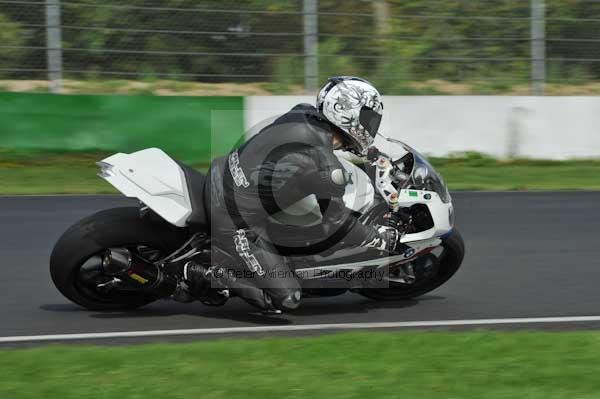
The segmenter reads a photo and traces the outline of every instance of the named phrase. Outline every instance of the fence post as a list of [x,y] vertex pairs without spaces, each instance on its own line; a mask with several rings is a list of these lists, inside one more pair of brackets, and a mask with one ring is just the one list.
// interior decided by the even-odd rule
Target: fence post
[[376,25],[375,29],[377,34],[382,35],[389,33],[390,29],[390,22],[389,24],[390,13],[389,4],[387,0],[374,0],[373,5],[375,16],[375,21]]
[[47,64],[49,91],[53,93],[60,93],[62,88],[62,49],[61,26],[61,13],[60,0],[46,0],[46,29],[47,39],[46,43],[47,51]]
[[545,0],[531,0],[531,74],[532,94],[537,95],[543,95],[546,76],[545,53]]
[[304,85],[305,91],[314,94],[318,87],[318,7],[317,0],[303,0],[303,14],[304,36]]

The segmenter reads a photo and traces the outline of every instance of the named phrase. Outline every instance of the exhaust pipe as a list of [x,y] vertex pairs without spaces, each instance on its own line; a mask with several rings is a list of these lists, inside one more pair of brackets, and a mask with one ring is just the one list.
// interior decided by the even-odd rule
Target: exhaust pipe
[[104,270],[107,275],[115,276],[128,283],[132,286],[162,297],[167,297],[173,294],[177,286],[177,278],[167,275],[156,265],[147,262],[124,248],[109,248],[105,253],[103,257],[102,264]]

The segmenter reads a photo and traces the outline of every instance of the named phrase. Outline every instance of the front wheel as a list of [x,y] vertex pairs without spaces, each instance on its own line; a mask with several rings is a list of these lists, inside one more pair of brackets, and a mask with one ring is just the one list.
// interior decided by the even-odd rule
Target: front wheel
[[83,307],[92,310],[116,310],[136,308],[157,300],[156,296],[140,290],[113,289],[107,290],[102,288],[111,282],[112,277],[105,275],[102,265],[102,254],[109,248],[125,248],[151,261],[158,260],[178,248],[185,239],[185,234],[179,229],[164,222],[141,217],[138,207],[124,207],[101,211],[79,221],[65,232],[54,247],[50,260],[50,273],[55,286],[66,298]]
[[[416,269],[416,277],[414,281],[405,281],[406,279],[399,279],[389,278],[389,287],[381,288],[373,288],[360,290],[360,294],[371,299],[380,300],[402,300],[417,297],[433,290],[439,287],[447,281],[456,273],[463,261],[465,248],[462,237],[457,229],[454,229],[449,237],[444,239],[441,245],[441,251],[440,255],[428,254],[411,262],[414,269]],[[390,273],[393,273],[394,266],[390,264]]]

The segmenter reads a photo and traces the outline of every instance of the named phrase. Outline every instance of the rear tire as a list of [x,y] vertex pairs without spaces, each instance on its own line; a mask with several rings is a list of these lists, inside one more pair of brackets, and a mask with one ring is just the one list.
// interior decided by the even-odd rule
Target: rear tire
[[186,235],[183,231],[163,221],[151,220],[140,216],[139,208],[133,207],[123,207],[110,209],[98,212],[79,221],[71,227],[60,237],[53,250],[50,260],[50,271],[53,282],[59,291],[69,300],[85,308],[92,310],[109,310],[132,309],[145,305],[154,301],[157,297],[142,291],[116,293],[106,297],[94,295],[87,291],[79,288],[76,280],[80,269],[85,262],[102,253],[106,248],[143,245],[160,251],[165,255],[177,249],[184,242]]
[[462,237],[458,230],[454,229],[449,237],[445,238],[442,244],[443,251],[439,258],[439,268],[438,272],[433,278],[422,285],[415,286],[389,281],[389,288],[371,289],[360,290],[360,294],[371,299],[383,301],[386,300],[405,300],[420,296],[437,288],[446,282],[457,272],[463,261],[465,249]]

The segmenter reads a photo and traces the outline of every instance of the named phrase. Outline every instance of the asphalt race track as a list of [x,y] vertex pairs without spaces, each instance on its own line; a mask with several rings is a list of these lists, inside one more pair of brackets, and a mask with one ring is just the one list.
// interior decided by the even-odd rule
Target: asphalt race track
[[[0,249],[2,273],[0,280],[0,337],[186,329],[222,329],[217,331],[234,336],[237,331],[228,328],[243,328],[267,327],[263,335],[274,334],[268,327],[282,328],[298,326],[345,323],[369,323],[584,316],[600,316],[600,192],[518,193],[454,193],[457,221],[467,246],[467,254],[462,268],[454,278],[441,288],[417,300],[389,303],[378,303],[353,294],[324,299],[307,299],[297,311],[279,318],[266,318],[237,298],[220,308],[207,307],[198,303],[188,304],[160,301],[136,311],[104,313],[84,310],[64,299],[53,286],[48,271],[48,261],[53,245],[66,228],[80,218],[98,210],[136,203],[128,199],[110,196],[0,197]],[[600,328],[600,321],[566,319],[557,323],[514,324],[527,329],[553,329]],[[121,342],[139,341],[146,338],[133,336]],[[504,328],[513,328],[513,322],[504,320]]]

